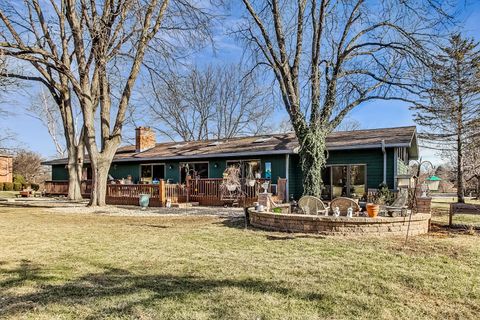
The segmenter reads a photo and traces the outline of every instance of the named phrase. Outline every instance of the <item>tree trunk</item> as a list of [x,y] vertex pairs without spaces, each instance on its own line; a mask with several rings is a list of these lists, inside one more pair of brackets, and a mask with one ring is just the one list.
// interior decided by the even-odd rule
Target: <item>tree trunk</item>
[[305,134],[296,134],[301,142],[300,145],[301,147],[299,153],[303,177],[303,195],[315,196],[320,198],[323,189],[322,174],[322,170],[326,163],[326,151],[325,142],[327,133],[317,129],[308,129]]
[[106,197],[108,178],[109,171],[113,157],[113,155],[105,155],[101,154],[93,161],[91,161],[92,171],[92,183],[91,198],[88,206],[106,206]]
[[457,198],[458,198],[457,202],[460,203],[465,203],[464,192],[464,185],[463,152],[463,145],[461,139],[461,134],[459,134],[457,140]]
[[[70,147],[68,150],[68,163],[67,167],[69,178],[68,194],[67,197],[70,200],[82,200],[81,186],[83,165],[83,151],[79,154],[79,147]],[[83,149],[83,143],[81,148]]]

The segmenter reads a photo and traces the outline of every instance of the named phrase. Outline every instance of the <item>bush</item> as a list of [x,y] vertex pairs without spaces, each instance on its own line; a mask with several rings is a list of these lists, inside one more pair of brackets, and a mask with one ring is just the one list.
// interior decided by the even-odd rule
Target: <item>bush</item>
[[40,189],[40,185],[35,183],[31,183],[31,187],[34,191],[38,191]]
[[4,185],[4,183],[2,182],[0,182],[0,191],[3,191]]
[[13,183],[9,182],[5,182],[3,187],[4,191],[13,191]]
[[14,183],[26,184],[26,180],[25,179],[22,175],[18,174],[15,174],[13,180]]
[[13,185],[13,190],[16,191],[22,191],[22,184],[17,182],[14,182]]

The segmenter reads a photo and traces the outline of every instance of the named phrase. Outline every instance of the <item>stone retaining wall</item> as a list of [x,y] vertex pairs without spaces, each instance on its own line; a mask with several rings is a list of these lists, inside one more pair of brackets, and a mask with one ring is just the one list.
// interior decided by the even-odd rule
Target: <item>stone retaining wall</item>
[[[409,217],[379,217],[375,218],[363,217],[355,217],[351,218],[343,217],[331,217],[295,214],[279,214],[267,212],[258,212],[249,208],[249,219],[252,226],[269,230],[288,232],[315,233],[329,235],[363,235],[386,236],[401,236],[407,233]],[[423,234],[428,232],[431,215],[423,213],[412,215],[409,231],[409,235],[414,235]]]

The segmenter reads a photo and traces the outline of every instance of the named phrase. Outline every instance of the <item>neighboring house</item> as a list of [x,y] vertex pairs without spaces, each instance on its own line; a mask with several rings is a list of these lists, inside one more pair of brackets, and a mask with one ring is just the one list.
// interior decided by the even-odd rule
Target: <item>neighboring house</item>
[[[184,183],[187,175],[202,178],[221,178],[226,167],[232,165],[241,166],[244,175],[271,179],[274,184],[278,178],[288,178],[287,193],[297,198],[302,194],[302,175],[298,153],[299,145],[294,133],[276,134],[218,140],[187,142],[175,142],[155,143],[155,132],[147,127],[141,127],[136,129],[136,145],[122,147],[118,149],[109,172],[112,178],[117,179],[131,177],[134,183],[151,183],[162,178],[173,183]],[[327,139],[328,159],[326,168],[323,173],[323,180],[325,184],[324,199],[340,196],[360,197],[370,188],[377,188],[380,183],[385,182],[392,189],[396,189],[396,177],[407,173],[408,160],[418,158],[418,149],[415,126],[336,132],[331,133]],[[59,159],[43,163],[52,166],[52,180],[67,180],[66,159]],[[85,179],[92,177],[86,160]]]
[[4,154],[0,154],[0,183],[7,182],[13,182],[13,157],[9,155]]

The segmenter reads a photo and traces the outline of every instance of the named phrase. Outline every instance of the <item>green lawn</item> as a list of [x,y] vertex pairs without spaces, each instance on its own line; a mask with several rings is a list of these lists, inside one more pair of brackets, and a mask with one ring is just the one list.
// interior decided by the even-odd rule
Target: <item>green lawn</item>
[[401,319],[434,318],[477,319],[480,312],[480,235],[436,233],[412,238],[407,247],[403,246],[404,238],[386,240],[377,238],[353,239],[285,234],[242,229],[243,222],[203,216],[118,217],[77,214],[49,214],[36,209],[17,209],[0,207],[0,318],[71,319],[119,318],[160,319],[354,319],[364,318]]
[[[433,215],[432,217],[432,221],[443,224],[448,224],[449,218],[449,213],[450,203],[456,202],[457,198],[432,198],[432,211]],[[463,224],[467,225],[480,226],[480,214],[476,215],[468,214],[455,214],[453,218],[453,224]],[[465,202],[475,204],[480,204],[480,200],[468,200]]]
[[20,193],[17,191],[0,191],[0,198],[14,198],[15,196],[16,195]]

